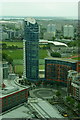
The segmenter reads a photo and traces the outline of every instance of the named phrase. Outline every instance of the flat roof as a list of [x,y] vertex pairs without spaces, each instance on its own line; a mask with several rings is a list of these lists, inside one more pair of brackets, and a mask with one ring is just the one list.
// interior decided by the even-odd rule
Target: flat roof
[[45,60],[58,60],[63,61],[72,62],[75,63],[73,62],[78,62],[80,60],[76,60],[68,58],[58,58],[48,57],[50,58],[45,58]]
[[58,45],[68,47],[67,44],[60,42],[52,41],[48,41],[48,43],[51,43],[57,46],[60,46]]
[[31,113],[31,112],[28,107],[25,107],[25,105],[21,105],[23,106],[15,107],[16,108],[2,115],[2,118],[31,118],[35,116]]
[[51,41],[42,39],[39,39],[39,42],[42,43],[51,43],[55,45],[56,46],[63,46],[68,47],[68,45],[64,43],[55,41]]
[[45,100],[39,99],[41,98],[36,98],[36,101],[32,102],[34,101],[30,102],[30,104],[38,113],[38,115],[39,113],[41,117],[42,115],[42,118],[63,118],[63,117],[56,108],[56,107],[51,105],[50,103]]
[[31,24],[35,24],[36,22],[37,21],[33,18],[29,17],[30,18],[26,18],[25,21],[27,21],[31,23]]
[[29,98],[30,102],[31,103],[27,102],[29,103],[25,102],[23,105],[19,106],[13,108],[15,109],[10,110],[9,112],[5,112],[2,116],[2,118],[35,118],[35,114],[34,116],[35,112],[37,116],[38,114],[39,118],[64,118],[59,112],[55,106],[53,106],[45,100],[43,100],[39,98]]
[[15,93],[19,91],[24,90],[29,88],[29,86],[27,86],[24,88],[19,86],[15,84],[14,80],[4,80],[4,83],[6,87],[2,90],[1,88],[0,91],[0,98],[2,98]]

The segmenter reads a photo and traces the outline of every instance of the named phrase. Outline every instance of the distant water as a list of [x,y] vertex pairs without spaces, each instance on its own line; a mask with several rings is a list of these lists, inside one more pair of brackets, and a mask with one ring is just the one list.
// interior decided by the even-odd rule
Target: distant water
[[49,16],[0,16],[0,19],[23,19],[27,17],[34,17],[36,19],[41,19],[39,20],[43,19],[47,20],[51,20],[56,19],[54,20],[59,19],[57,20],[62,19],[79,19],[76,17],[61,17]]

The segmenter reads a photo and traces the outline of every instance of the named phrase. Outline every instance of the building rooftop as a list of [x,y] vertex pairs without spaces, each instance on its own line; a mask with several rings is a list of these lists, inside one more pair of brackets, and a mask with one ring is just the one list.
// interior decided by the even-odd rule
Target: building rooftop
[[51,43],[55,45],[56,46],[63,46],[68,47],[67,44],[60,42],[52,41],[48,41],[48,43]]
[[31,23],[31,24],[35,24],[36,22],[37,21],[33,18],[26,18],[25,21],[27,21]]
[[[38,114],[41,114],[39,115],[43,118],[62,118],[64,117],[60,114],[59,113],[55,106],[53,106],[49,103],[46,101],[39,98],[36,99],[33,101],[34,100],[30,101],[30,105],[35,109],[36,112],[37,110]],[[35,102],[35,100],[36,100],[36,101]]]
[[63,118],[63,117],[59,112],[56,107],[51,105],[51,104],[46,101],[39,98],[29,98],[28,101],[28,103],[26,102],[22,105],[18,107],[18,106],[14,108],[14,109],[9,111],[9,112],[3,114],[2,118],[36,118],[36,116],[40,118]]
[[24,87],[26,88],[22,87],[21,87],[15,84],[14,80],[4,80],[4,82],[2,82],[6,85],[5,86],[2,90],[2,87],[0,87],[0,98],[5,97],[9,95],[14,94],[14,93],[22,90],[27,89],[30,87],[28,86]]
[[68,47],[67,44],[60,42],[54,41],[50,41],[42,39],[41,40],[40,38],[39,43],[46,43],[46,44],[50,43],[56,46],[61,46]]
[[78,62],[80,60],[76,60],[67,58],[58,58],[48,57],[50,58],[45,58],[45,60],[56,60],[63,61],[72,62],[75,63],[73,62]]
[[20,106],[18,106],[13,109],[9,111],[4,113],[2,117],[3,118],[34,118],[35,116],[35,115],[39,117],[40,118],[63,118],[63,117],[59,112],[56,107],[51,105],[51,104],[46,101],[39,98],[29,98],[28,103],[26,102]]
[[14,107],[16,108],[2,115],[2,118],[33,118],[34,116],[31,112],[28,107],[25,107],[25,105],[21,105],[21,106]]

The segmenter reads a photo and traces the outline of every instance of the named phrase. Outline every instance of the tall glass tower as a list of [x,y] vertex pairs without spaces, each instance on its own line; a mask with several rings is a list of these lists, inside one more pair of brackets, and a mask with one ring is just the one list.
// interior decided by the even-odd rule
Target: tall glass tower
[[39,27],[35,19],[33,18],[28,18],[24,20],[24,39],[23,44],[24,48],[23,46],[24,50],[24,78],[28,78],[27,79],[32,81],[36,81],[38,80],[39,66],[39,59],[38,55],[39,45]]

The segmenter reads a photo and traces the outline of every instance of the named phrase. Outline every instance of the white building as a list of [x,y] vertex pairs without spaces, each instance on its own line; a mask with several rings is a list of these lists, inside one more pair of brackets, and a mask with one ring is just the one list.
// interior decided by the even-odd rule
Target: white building
[[63,28],[63,33],[64,37],[69,37],[73,38],[74,36],[74,27],[71,25],[65,25]]
[[49,33],[53,33],[55,38],[56,30],[56,25],[54,24],[48,24],[47,29],[48,34]]
[[2,26],[0,24],[0,41],[2,41]]
[[3,75],[2,64],[0,62],[0,87],[2,83]]
[[45,32],[43,36],[43,39],[46,40],[46,39],[50,40],[54,39],[52,38],[56,36],[55,35],[54,32]]
[[8,39],[8,35],[7,32],[2,32],[2,40],[4,40]]

